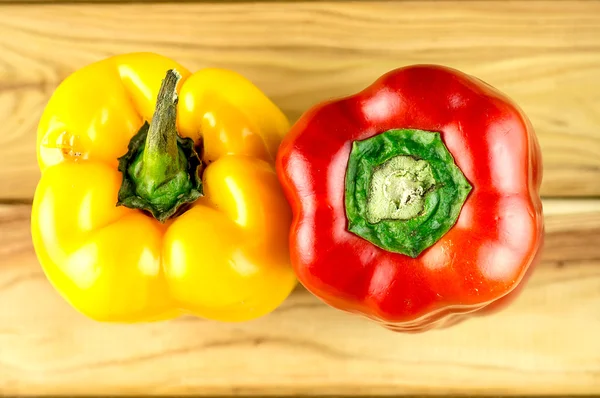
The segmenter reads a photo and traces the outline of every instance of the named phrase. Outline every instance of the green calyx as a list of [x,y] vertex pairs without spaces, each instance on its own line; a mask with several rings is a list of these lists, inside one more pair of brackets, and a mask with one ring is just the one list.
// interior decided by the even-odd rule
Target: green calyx
[[404,254],[414,258],[436,242],[453,227],[472,187],[456,165],[452,156],[444,144],[439,133],[410,129],[393,129],[364,140],[354,142],[348,164],[345,183],[345,204],[349,231],[388,251]]
[[201,175],[202,163],[197,153],[192,139],[180,137],[176,129],[176,110],[178,99],[176,88],[181,76],[176,70],[169,70],[160,88],[155,111],[151,123],[145,122],[136,135],[130,140],[127,153],[119,159],[119,170],[123,175],[122,185],[119,191],[117,204],[149,212],[157,221],[164,222],[184,209],[187,205],[203,195]]

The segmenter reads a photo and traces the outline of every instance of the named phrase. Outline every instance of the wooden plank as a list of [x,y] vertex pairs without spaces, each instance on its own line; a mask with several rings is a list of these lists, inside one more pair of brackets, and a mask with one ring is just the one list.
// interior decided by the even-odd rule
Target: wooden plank
[[[101,4],[122,3],[122,0],[0,0],[0,4],[70,4],[74,3],[97,4]],[[127,0],[127,3],[151,3],[155,4],[160,3],[214,3],[214,0]],[[221,2],[232,3],[245,3],[256,2],[253,0],[221,0]],[[296,0],[260,0],[261,3],[265,3],[278,2],[282,3],[289,2],[293,2]],[[311,2],[322,2],[327,1],[331,2],[331,0],[302,0],[306,3]],[[390,0],[396,2],[407,2],[414,1],[416,0]],[[427,1],[433,1],[442,2],[447,0],[424,0]],[[502,0],[481,0],[484,1],[504,1]],[[454,1],[472,1],[470,0],[451,0]],[[578,0],[581,1],[598,1],[596,0]],[[368,2],[373,0],[356,0]],[[522,1],[532,1],[530,0],[519,0]]]
[[[0,4],[16,4],[20,5],[25,4],[70,4],[74,3],[97,4],[114,4],[123,3],[123,0],[0,0]],[[210,3],[215,1],[213,0],[127,0],[127,3],[137,3],[144,4],[150,3],[154,4],[159,3]],[[255,1],[253,0],[221,0],[221,2],[234,3],[247,3]],[[280,2],[285,2],[296,1],[294,0],[259,0],[263,3]],[[324,0],[302,0],[305,2],[318,2]],[[391,0],[394,1],[407,1],[405,0]],[[488,1],[499,1],[497,0],[485,0]],[[369,0],[358,0],[361,1],[371,1]]]
[[360,90],[384,72],[399,66],[416,63],[443,63],[478,76],[510,95],[525,109],[537,130],[544,155],[545,171],[542,193],[547,196],[600,196],[600,50],[600,2],[586,1],[447,2],[407,1],[403,2],[340,2],[207,4],[109,5],[0,5],[0,48],[3,54],[0,66],[0,183],[0,199],[31,199],[38,175],[35,163],[34,138],[35,128],[45,102],[62,79],[84,65],[117,53],[140,51],[155,51],[174,58],[193,70],[208,66],[232,68],[246,75],[268,94],[294,120],[314,103]]
[[146,394],[336,394],[345,395],[396,394],[550,394],[555,395],[600,394],[600,223],[600,201],[567,201],[545,200],[547,242],[543,261],[523,293],[511,307],[495,315],[471,320],[450,329],[417,335],[394,334],[363,319],[328,307],[300,288],[275,312],[258,320],[240,324],[223,324],[186,317],[169,322],[139,325],[110,325],[91,322],[68,307],[51,288],[39,268],[29,242],[29,206],[0,206],[0,226],[3,236],[0,245],[0,395]]
[[[107,4],[122,3],[124,0],[0,0],[0,4],[62,4],[80,3],[91,4]],[[150,3],[154,4],[159,3],[207,3],[214,2],[214,0],[127,0],[127,3]],[[221,0],[221,2],[234,3],[248,3],[254,0]],[[295,0],[259,0],[262,2],[286,2],[293,1]],[[323,0],[302,0],[306,2],[317,2]],[[395,1],[407,1],[405,0],[392,0]],[[496,0],[486,0],[489,1],[498,1]],[[364,1],[371,1],[369,0],[361,0]]]

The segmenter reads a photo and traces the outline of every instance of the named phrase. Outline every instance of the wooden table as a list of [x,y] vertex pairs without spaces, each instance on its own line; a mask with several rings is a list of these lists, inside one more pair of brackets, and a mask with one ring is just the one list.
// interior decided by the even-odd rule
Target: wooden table
[[[600,394],[600,1],[446,1],[352,2],[180,3],[149,4],[0,2],[0,252],[0,395],[137,394],[329,394],[352,395],[403,394]],[[443,63],[476,75],[512,96],[532,119],[543,150],[545,170],[543,188],[547,235],[543,261],[522,296],[510,308],[492,317],[475,319],[448,330],[416,335],[394,334],[364,320],[327,307],[300,288],[273,314],[249,323],[228,325],[189,318],[144,325],[105,325],[87,320],[68,307],[49,285],[34,256],[29,235],[30,200],[39,176],[35,159],[35,129],[45,102],[61,80],[78,68],[112,54],[136,51],[155,51],[174,58],[192,70],[207,66],[231,67],[249,77],[294,120],[314,102],[355,92],[391,68],[414,63]]]

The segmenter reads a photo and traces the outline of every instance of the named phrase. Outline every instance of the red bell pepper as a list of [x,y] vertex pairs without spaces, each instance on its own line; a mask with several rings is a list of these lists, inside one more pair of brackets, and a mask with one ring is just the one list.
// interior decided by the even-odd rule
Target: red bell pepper
[[311,292],[331,306],[368,317],[393,330],[415,332],[454,324],[470,315],[483,313],[503,307],[516,296],[538,259],[543,243],[544,226],[539,190],[542,178],[542,163],[538,142],[529,120],[511,100],[486,83],[456,70],[440,66],[418,65],[392,70],[358,94],[317,105],[304,114],[287,135],[280,147],[277,160],[278,175],[294,214],[290,243],[292,262],[300,282]]

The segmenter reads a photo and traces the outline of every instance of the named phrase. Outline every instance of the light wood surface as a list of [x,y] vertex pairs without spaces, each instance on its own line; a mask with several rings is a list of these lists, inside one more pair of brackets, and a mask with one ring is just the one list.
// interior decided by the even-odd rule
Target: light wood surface
[[470,320],[454,328],[417,335],[395,334],[365,320],[328,307],[300,288],[274,313],[255,321],[242,324],[223,324],[191,318],[181,318],[171,322],[140,325],[106,325],[88,320],[71,309],[50,286],[37,263],[29,241],[29,206],[0,206],[0,304],[0,394],[55,395],[86,394],[342,394],[346,395],[439,393],[482,394],[600,394],[600,200],[563,201],[547,200],[545,204],[547,241],[544,258],[524,292],[511,307],[493,316]]
[[[47,2],[52,4],[0,0],[0,227],[0,395],[206,395],[292,395],[463,394],[600,395],[600,1],[475,1],[319,2],[193,2],[153,4],[94,1]],[[223,324],[186,317],[168,322],[139,325],[111,325],[92,322],[71,309],[48,283],[36,259],[30,242],[29,206],[15,203],[30,201],[39,175],[35,159],[35,130],[44,105],[59,83],[76,69],[112,54],[149,50],[172,57],[192,70],[208,66],[231,68],[250,78],[283,109],[292,121],[316,102],[357,92],[394,67],[417,63],[442,63],[475,75],[509,94],[529,115],[538,134],[544,157],[543,195],[566,199],[544,199],[547,234],[543,260],[520,298],[506,310],[492,316],[474,319],[447,330],[415,335],[395,334],[361,318],[329,308],[300,287],[274,314],[244,324]]]
[[228,67],[243,73],[268,94],[294,120],[304,111],[319,101],[352,93],[366,86],[384,72],[403,65],[418,63],[442,63],[478,76],[510,95],[528,114],[538,133],[544,156],[543,194],[547,196],[599,196],[600,190],[600,1],[458,1],[452,2],[402,1],[398,2],[289,2],[202,4],[128,4],[0,5],[0,120],[0,199],[30,199],[38,177],[35,161],[35,129],[45,102],[62,79],[84,65],[117,53],[140,51],[155,51],[174,58],[193,70],[207,66]]

